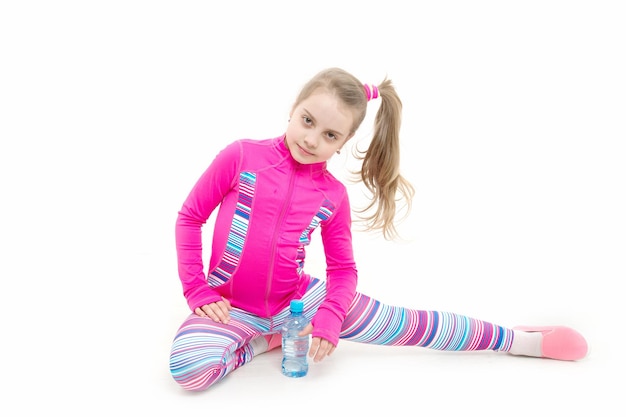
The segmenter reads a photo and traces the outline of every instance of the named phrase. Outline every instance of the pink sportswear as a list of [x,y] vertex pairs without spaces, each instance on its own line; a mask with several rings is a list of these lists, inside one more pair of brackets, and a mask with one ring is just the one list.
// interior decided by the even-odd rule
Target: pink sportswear
[[[353,255],[351,228],[351,212],[346,187],[327,170],[325,162],[305,165],[294,160],[285,144],[284,135],[273,139],[257,140],[245,139],[236,141],[226,147],[219,153],[194,186],[178,214],[176,225],[176,244],[179,274],[184,294],[191,309],[226,298],[233,306],[265,318],[274,316],[288,305],[291,299],[300,298],[305,292],[311,280],[311,276],[304,272],[305,250],[313,233],[319,225],[327,264],[327,295],[313,318],[313,336],[319,336],[337,345],[342,322],[355,295],[357,282],[357,271]],[[218,206],[207,276],[204,274],[201,228]]]

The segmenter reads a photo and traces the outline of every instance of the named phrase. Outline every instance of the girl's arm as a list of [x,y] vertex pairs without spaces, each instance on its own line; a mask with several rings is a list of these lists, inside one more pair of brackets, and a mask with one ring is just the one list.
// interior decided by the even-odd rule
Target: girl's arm
[[175,234],[179,276],[183,287],[183,293],[191,310],[222,300],[222,298],[216,291],[209,287],[204,270],[202,244],[202,228],[214,210],[221,202],[226,194],[236,186],[237,171],[239,164],[241,152],[240,145],[236,141],[220,152],[199,179],[184,202],[176,220]]
[[338,343],[341,326],[346,316],[349,307],[356,293],[357,279],[357,271],[353,253],[351,227],[351,212],[347,192],[329,221],[321,226],[321,231],[327,267],[327,294],[312,321],[313,327],[312,337],[320,337],[329,341],[336,347]]

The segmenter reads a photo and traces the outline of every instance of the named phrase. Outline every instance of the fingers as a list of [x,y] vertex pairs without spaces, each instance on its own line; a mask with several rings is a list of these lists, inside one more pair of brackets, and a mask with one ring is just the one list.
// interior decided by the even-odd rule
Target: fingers
[[304,328],[299,334],[299,336],[305,336],[311,334],[313,330],[313,327],[311,323],[308,323]]
[[229,300],[223,297],[222,298],[222,299],[227,308],[228,311],[232,310],[232,307]]
[[309,351],[309,357],[313,358],[314,362],[319,362],[326,357],[331,355],[334,351],[335,347],[332,343],[325,339],[318,337],[313,337],[311,343]]
[[[320,337],[311,337],[311,345],[308,354],[310,358],[313,358],[314,362],[319,362],[326,357],[331,355],[335,349],[335,347],[332,343],[327,340]],[[313,330],[313,326],[310,322],[298,335],[303,336],[311,334]]]
[[229,312],[232,308],[229,301],[223,298],[222,300],[214,303],[207,304],[195,309],[196,314],[201,317],[207,317],[211,319],[216,322],[226,324],[228,323],[230,319]]

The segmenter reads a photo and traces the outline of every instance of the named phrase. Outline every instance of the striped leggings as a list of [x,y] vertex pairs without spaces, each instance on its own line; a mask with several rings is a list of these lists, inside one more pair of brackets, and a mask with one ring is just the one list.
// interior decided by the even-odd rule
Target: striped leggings
[[[341,339],[364,343],[393,346],[419,346],[438,350],[459,351],[489,350],[509,351],[513,340],[513,331],[484,321],[452,313],[409,309],[386,305],[358,292],[350,306],[340,334]],[[219,381],[232,371],[252,360],[254,354],[250,341],[257,337],[278,332],[289,313],[288,307],[271,318],[261,318],[234,307],[230,314],[230,322],[224,325],[191,313],[178,329],[173,342],[170,359],[170,370],[174,380],[186,390],[195,391],[204,390]],[[305,307],[304,315],[310,320],[326,295],[325,283],[314,278],[302,299]]]

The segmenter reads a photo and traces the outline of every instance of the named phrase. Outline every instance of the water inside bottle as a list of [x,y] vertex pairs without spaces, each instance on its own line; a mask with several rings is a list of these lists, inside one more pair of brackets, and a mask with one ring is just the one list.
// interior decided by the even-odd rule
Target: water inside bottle
[[302,337],[304,338],[289,339],[284,342],[283,349],[285,353],[285,356],[282,363],[282,370],[284,375],[291,377],[302,377],[306,375],[308,371],[307,357],[306,357],[308,350],[308,337]]

